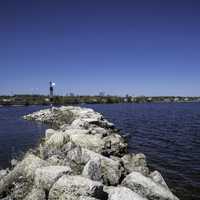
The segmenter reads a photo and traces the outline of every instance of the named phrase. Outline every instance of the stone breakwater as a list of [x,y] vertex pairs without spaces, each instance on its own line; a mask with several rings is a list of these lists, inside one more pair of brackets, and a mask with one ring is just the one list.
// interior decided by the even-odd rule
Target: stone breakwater
[[148,168],[145,155],[141,153],[133,154],[127,153],[127,145],[126,141],[116,128],[100,114],[91,109],[70,106],[43,110],[24,116],[24,119],[38,121],[52,125],[53,129],[47,129],[44,138],[36,149],[26,153],[22,160],[14,163],[13,170],[0,170],[0,199],[5,200],[106,200],[179,200],[170,190],[161,175],[158,171],[151,172]]

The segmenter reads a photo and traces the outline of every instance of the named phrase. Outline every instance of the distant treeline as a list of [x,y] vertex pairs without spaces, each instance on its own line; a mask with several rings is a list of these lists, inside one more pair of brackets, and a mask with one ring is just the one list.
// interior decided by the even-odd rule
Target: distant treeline
[[[171,96],[161,96],[153,97],[139,96],[135,97],[127,95],[124,97],[116,96],[112,96],[106,95],[108,96],[56,96],[52,99],[52,103],[56,105],[82,104],[84,103],[91,104],[103,104],[124,103],[143,103],[162,102],[200,102],[200,97],[193,97]],[[41,95],[14,95],[12,96],[0,96],[0,105],[49,105],[51,102],[49,96]]]

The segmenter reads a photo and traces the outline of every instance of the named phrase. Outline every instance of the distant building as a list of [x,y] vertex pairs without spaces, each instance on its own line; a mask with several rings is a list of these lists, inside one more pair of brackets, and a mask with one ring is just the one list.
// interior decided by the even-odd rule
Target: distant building
[[13,100],[9,99],[5,99],[5,98],[1,101],[6,102],[11,102]]
[[106,96],[105,95],[105,92],[99,92],[99,96],[102,97]]
[[179,102],[180,100],[177,96],[175,99],[174,97],[174,102]]
[[152,97],[148,97],[147,100],[149,102],[153,101],[152,100]]
[[48,102],[51,100],[49,98],[45,98],[45,101]]
[[166,98],[165,97],[164,102],[168,103],[172,101],[171,100],[170,98]]

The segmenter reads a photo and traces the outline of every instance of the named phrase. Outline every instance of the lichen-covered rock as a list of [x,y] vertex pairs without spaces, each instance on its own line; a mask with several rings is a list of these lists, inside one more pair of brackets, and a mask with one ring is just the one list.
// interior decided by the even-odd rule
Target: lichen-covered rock
[[68,199],[67,196],[78,196],[76,197],[85,196],[89,196],[98,198],[104,195],[103,189],[103,185],[101,183],[79,176],[74,176],[64,175],[54,184],[50,190],[49,195],[49,200],[56,200],[60,199],[61,196],[65,196],[67,200]]
[[107,189],[108,195],[108,200],[149,200],[139,195],[128,188],[124,187],[113,187],[109,189]]
[[125,143],[124,139],[118,134],[111,134],[103,138],[103,140],[105,143],[105,147],[104,154],[107,155],[125,155],[123,154],[127,153],[127,143]]
[[141,154],[136,154],[136,155],[132,153],[133,154],[128,154],[124,155],[121,159],[123,163],[123,165],[128,174],[134,171],[140,172],[141,173],[146,176],[149,174],[149,170],[147,166],[146,159],[145,155],[140,153]]
[[40,168],[44,166],[48,166],[48,163],[45,161],[34,155],[29,153],[25,157],[22,161],[18,163],[14,169],[10,171],[7,175],[0,180],[0,198],[2,194],[5,193],[9,192],[9,188],[14,188],[13,193],[16,196],[23,196],[26,191],[31,187],[32,187],[32,181],[34,178],[35,172],[37,168]]
[[79,167],[81,163],[82,164],[86,164],[89,160],[93,160],[97,158],[101,160],[101,171],[103,182],[104,184],[109,185],[115,185],[119,184],[123,169],[120,163],[121,162],[116,161],[89,150],[82,148],[78,147],[68,152],[67,156],[69,160],[73,161],[73,163],[79,163]]
[[64,166],[50,166],[46,167],[38,168],[35,173],[35,185],[39,188],[43,188],[45,190],[49,190],[54,183],[63,175],[66,174],[70,174],[72,171],[70,167]]
[[34,187],[31,191],[24,199],[25,200],[46,200],[46,195],[44,190],[39,188]]
[[56,134],[56,130],[52,129],[47,129],[45,132],[45,139],[48,140],[55,132]]
[[178,198],[174,195],[167,189],[160,184],[157,183],[150,178],[147,177],[138,172],[133,172],[130,174],[123,180],[122,185],[129,188],[133,191],[144,197],[145,197],[151,200],[159,199],[160,200],[178,200]]
[[102,181],[101,165],[101,162],[100,158],[96,158],[98,157],[94,158],[88,161],[88,162],[84,167],[82,174],[85,177],[95,181]]
[[63,132],[58,132],[54,133],[46,142],[46,145],[48,146],[57,147],[55,148],[60,148],[65,144],[70,141],[70,139],[69,135]]
[[70,140],[76,144],[77,145],[83,147],[81,148],[86,148],[95,152],[99,152],[99,153],[103,151],[104,146],[104,142],[101,137],[101,135],[93,135],[78,133],[80,134],[71,134],[70,136]]

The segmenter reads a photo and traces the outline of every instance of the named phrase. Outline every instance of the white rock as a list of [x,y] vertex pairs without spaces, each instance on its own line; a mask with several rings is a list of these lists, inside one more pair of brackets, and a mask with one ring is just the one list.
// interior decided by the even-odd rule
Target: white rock
[[56,130],[52,129],[47,129],[45,132],[45,139],[48,140],[55,132],[56,134]]
[[164,179],[160,173],[161,172],[155,171],[153,172],[149,175],[155,182],[156,182],[162,185],[166,188],[169,189]]
[[29,194],[23,199],[26,200],[46,200],[46,198],[45,191],[41,189],[37,188],[33,188]]
[[114,187],[112,188],[107,190],[108,192],[108,200],[149,200],[141,196],[129,189],[125,187]]
[[63,132],[57,132],[55,133],[46,141],[46,145],[56,147],[61,147],[68,142],[69,142],[70,138],[69,135]]
[[138,172],[133,172],[130,174],[123,180],[122,185],[129,188],[140,195],[148,198],[149,199],[169,200],[178,200],[178,198],[174,195],[167,189],[160,184],[157,183],[152,180],[152,179],[145,176]]
[[92,180],[97,181],[101,181],[102,179],[101,166],[101,162],[100,158],[94,158],[90,160],[89,160],[87,164],[84,167],[82,174],[83,176]]
[[80,129],[74,128],[73,129],[69,129],[64,131],[64,133],[71,136],[72,135],[85,134],[89,134],[89,130],[84,129]]
[[85,148],[96,152],[102,152],[102,151],[104,147],[104,141],[102,140],[100,135],[91,135],[79,133],[80,134],[71,134],[70,136],[70,140],[73,142],[77,145],[83,147],[81,148]]
[[96,159],[97,158],[101,160],[101,171],[104,184],[117,185],[122,175],[122,171],[121,164],[117,161],[115,161],[111,159],[94,152],[83,148],[78,147],[74,149],[70,151],[69,151],[67,155],[68,159],[76,163],[85,164],[90,160]]
[[35,185],[40,188],[42,188],[46,190],[49,190],[54,183],[63,175],[66,174],[70,174],[72,172],[70,167],[64,166],[50,166],[46,167],[38,168],[35,173]]
[[103,186],[101,183],[79,176],[72,176],[64,175],[54,184],[50,190],[49,195],[49,200],[55,200],[60,199],[61,196],[66,196],[66,200],[67,198],[67,196],[86,196],[97,197],[98,199],[98,196],[103,194]]
[[80,196],[78,200],[99,200],[97,199],[92,197],[84,196]]
[[22,168],[24,175],[28,178],[34,178],[35,173],[36,169],[46,166],[48,166],[48,163],[47,162],[32,154],[27,154],[29,155],[25,156],[24,160],[15,167],[19,167],[21,168],[22,166],[23,170]]
[[141,173],[146,176],[149,174],[149,170],[147,166],[146,159],[145,155],[140,153],[141,154],[128,154],[124,155],[121,159],[123,163],[124,167],[128,174],[134,171],[140,172]]
[[0,179],[7,175],[8,174],[8,170],[0,170]]

